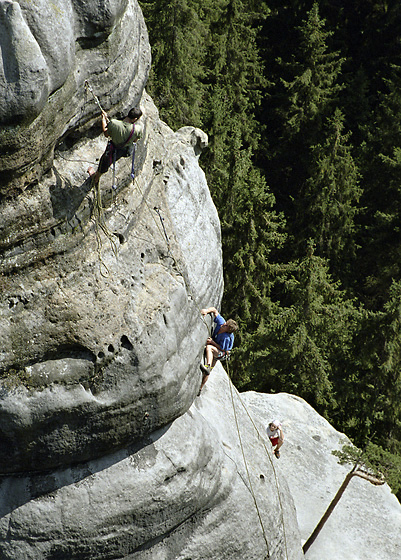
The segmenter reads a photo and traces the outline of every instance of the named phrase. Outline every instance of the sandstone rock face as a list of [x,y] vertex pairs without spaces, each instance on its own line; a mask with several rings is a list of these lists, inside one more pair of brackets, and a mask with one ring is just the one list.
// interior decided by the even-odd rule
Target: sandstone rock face
[[[301,503],[296,511],[291,493],[306,500],[292,479],[287,485],[285,453],[279,463],[273,459],[264,432],[266,415],[283,415],[255,394],[248,405],[258,413],[252,418],[219,364],[198,399],[199,365],[211,324],[199,314],[202,306],[220,306],[223,290],[220,222],[197,158],[207,145],[207,136],[193,126],[174,132],[161,122],[156,109],[144,90],[150,63],[150,49],[142,15],[136,0],[23,0],[0,0],[0,152],[0,524],[0,557],[5,560],[262,560],[300,560],[302,556],[300,526],[303,539],[315,521],[305,522]],[[100,132],[99,108],[83,84],[88,79],[102,106],[113,116],[120,116],[138,102],[143,109],[144,136],[136,145],[134,182],[130,179],[131,163],[126,157],[117,162],[115,181],[111,170],[101,178],[99,190],[88,179],[87,166],[97,164],[107,142]],[[315,459],[324,471],[327,450]],[[331,557],[343,558],[328,540]],[[290,434],[285,450],[292,449]]]
[[[277,471],[287,482],[294,500],[297,513],[298,522],[303,542],[307,540],[319,521],[344,480],[351,467],[339,465],[336,457],[331,454],[333,450],[341,449],[342,444],[350,442],[345,436],[337,431],[301,398],[286,394],[266,395],[250,392],[243,395],[244,402],[255,417],[264,419],[264,425],[275,419],[282,421],[285,439],[280,458],[276,463]],[[374,486],[362,478],[354,477],[317,538],[305,555],[306,560],[393,560],[401,557],[401,505],[387,486]]]
[[[86,173],[87,162],[99,157],[105,144],[104,140],[81,142],[78,148],[57,155],[52,169],[33,190],[29,199],[15,201],[13,219],[8,220],[10,242],[3,254],[3,270],[10,273],[2,279],[0,335],[2,339],[1,368],[2,398],[0,404],[0,467],[3,473],[47,469],[100,456],[119,448],[163,426],[185,412],[190,406],[197,391],[200,376],[199,363],[208,331],[199,311],[208,301],[219,302],[222,290],[220,233],[217,213],[195,154],[196,146],[208,141],[202,132],[192,128],[175,134],[158,120],[157,112],[146,95],[142,101],[146,132],[137,148],[136,165],[138,177],[134,185],[130,179],[130,160],[118,161],[117,175],[121,179],[117,191],[111,190],[111,171],[101,179],[102,201],[106,208],[104,218],[109,236],[90,219],[94,198]],[[42,218],[35,224],[35,214]]]
[[[0,484],[0,555],[5,560],[20,558],[108,559],[223,560],[243,558],[250,560],[270,559],[301,560],[302,553],[294,506],[286,482],[280,475],[245,410],[235,389],[231,400],[229,381],[222,368],[218,364],[200,397],[184,415],[150,435],[138,446],[132,445],[102,458],[49,473],[30,474],[22,477],[5,477]],[[242,450],[235,426],[236,418],[241,428]]]
[[0,198],[9,198],[25,190],[34,181],[40,180],[41,174],[51,168],[54,147],[61,137],[72,132],[80,134],[93,124],[92,118],[98,109],[92,96],[85,92],[84,82],[88,79],[104,110],[122,114],[139,102],[150,67],[150,49],[146,30],[141,11],[136,0],[55,0],[51,2],[44,0],[27,1],[0,0],[0,109]]
[[[0,207],[1,296],[0,301],[0,554],[2,558],[68,559],[191,558],[262,558],[270,551],[273,559],[286,558],[281,528],[264,537],[238,452],[228,412],[217,431],[218,422],[205,419],[194,403],[200,382],[199,364],[210,325],[200,316],[200,308],[211,304],[219,306],[223,290],[220,225],[198,158],[208,139],[203,132],[188,126],[175,133],[159,120],[157,111],[143,89],[147,74],[140,66],[126,89],[114,69],[106,70],[105,49],[115,36],[128,39],[121,30],[138,10],[135,2],[117,4],[97,21],[88,12],[95,4],[71,3],[67,20],[76,22],[57,45],[50,46],[51,41],[26,3],[2,2],[2,22],[17,38],[22,27],[31,52],[14,52],[19,74],[39,69],[29,91],[20,83],[14,92],[21,115],[6,102],[2,109],[14,112],[15,121],[3,112],[6,133],[2,139],[7,158],[2,158],[4,186]],[[103,177],[96,193],[85,172],[89,164],[96,164],[105,147],[95,103],[81,105],[79,90],[86,75],[76,79],[88,67],[101,74],[96,91],[106,109],[108,100],[116,113],[140,100],[146,133],[136,146],[136,181],[132,184],[128,159],[117,161],[116,189],[112,188],[111,171]],[[292,501],[283,482],[290,550],[299,558],[300,542]],[[264,491],[258,501],[260,511],[270,519],[277,511],[277,498]],[[138,16],[129,39],[144,35],[143,20]],[[57,49],[70,53],[61,65]],[[137,58],[146,61],[147,45]],[[38,151],[21,149],[32,142]],[[236,530],[230,530],[226,520],[231,519]]]

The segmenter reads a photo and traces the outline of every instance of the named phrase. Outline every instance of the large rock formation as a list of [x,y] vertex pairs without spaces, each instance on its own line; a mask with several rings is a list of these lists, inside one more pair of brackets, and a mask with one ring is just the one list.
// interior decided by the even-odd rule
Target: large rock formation
[[[237,469],[231,423],[225,422],[225,447],[217,430],[193,406],[200,383],[199,365],[210,326],[200,315],[201,306],[220,303],[223,286],[219,220],[197,158],[208,142],[205,133],[190,126],[173,133],[163,122],[144,90],[149,64],[149,49],[143,20],[136,1],[43,3],[41,15],[31,3],[3,0],[0,4],[3,61],[0,115],[4,126],[0,138],[2,157],[0,216],[1,293],[0,306],[0,475],[0,547],[2,559],[27,559],[228,558],[262,558],[270,548],[271,558],[285,558],[279,525],[264,539],[243,470]],[[104,108],[117,115],[140,101],[146,131],[136,148],[136,181],[130,180],[130,161],[117,162],[117,186],[112,188],[111,171],[101,179],[99,192],[94,190],[85,170],[100,157],[106,142],[99,129],[99,108],[91,97],[85,99],[84,81],[88,78]],[[284,506],[288,520],[288,546],[294,559],[300,555],[300,541],[291,497],[285,488]],[[277,515],[278,498],[265,492],[259,506],[267,523]]]
[[[220,304],[223,288],[219,219],[197,159],[208,142],[204,132],[188,126],[175,133],[159,120],[157,110],[144,91],[151,55],[142,16],[136,0],[29,2],[0,0],[0,44],[3,56],[0,77],[1,162],[0,177],[0,537],[0,557],[5,560],[67,560],[190,559],[297,560],[302,557],[301,540],[291,492],[220,367],[213,374],[201,398],[195,398],[200,384],[199,364],[210,325],[200,314],[200,307]],[[84,80],[90,81],[104,109],[118,116],[140,101],[146,131],[136,148],[136,181],[130,180],[130,161],[118,160],[116,189],[112,188],[111,171],[102,178],[97,192],[85,173],[89,163],[96,164],[106,144],[99,127],[99,108],[90,94],[85,98]]]
[[[106,217],[111,239],[89,219],[94,194],[89,188],[84,165],[75,160],[93,160],[95,153],[100,154],[105,141],[79,143],[80,147],[55,157],[53,168],[33,191],[27,204],[26,193],[13,202],[15,207],[46,215],[35,229],[18,230],[18,215],[14,221],[15,238],[3,253],[3,269],[10,273],[3,278],[1,335],[4,349],[1,356],[4,392],[0,410],[0,465],[3,472],[18,472],[27,469],[42,470],[96,457],[122,447],[178,417],[189,408],[197,391],[200,358],[207,330],[199,312],[200,302],[218,301],[222,290],[220,234],[217,215],[194,151],[206,139],[202,131],[184,129],[175,134],[159,121],[153,105],[145,96],[142,103],[146,116],[146,133],[138,148],[137,167],[138,179],[134,186],[126,180],[111,200],[110,175],[102,179],[104,204],[108,202]],[[118,174],[129,179],[129,162],[119,162]],[[210,257],[204,264],[201,259],[207,251]]]
[[[198,365],[206,332],[199,313],[198,301],[220,301],[222,284],[218,218],[197,159],[207,140],[203,132],[190,128],[174,134],[158,120],[157,112],[145,95],[142,100],[146,133],[137,148],[136,167],[138,181],[132,186],[127,161],[119,162],[116,174],[121,178],[115,193],[106,176],[101,183],[102,204],[107,208],[94,224],[93,212],[99,197],[95,197],[85,170],[104,150],[105,138],[87,139],[81,127],[99,111],[92,103],[92,114],[83,112],[83,80],[92,77],[84,68],[102,73],[102,88],[121,98],[119,105],[128,107],[140,98],[147,76],[147,65],[132,64],[138,70],[121,80],[115,66],[123,69],[149,53],[148,42],[140,49],[146,32],[137,2],[101,2],[109,17],[98,17],[105,26],[99,45],[98,26],[79,26],[73,17],[66,35],[76,36],[76,56],[67,64],[65,75],[49,64],[45,73],[62,91],[72,79],[75,91],[66,104],[49,100],[35,121],[8,127],[14,138],[33,134],[35,148],[40,138],[46,138],[50,152],[67,128],[71,135],[58,145],[51,167],[23,190],[7,189],[1,203],[1,339],[0,368],[4,390],[0,411],[0,468],[4,473],[47,469],[96,457],[116,450],[175,419],[188,409],[197,391]],[[45,56],[53,60],[46,49],[58,41],[54,30],[49,32],[27,3],[23,11],[15,1],[2,1],[3,27],[17,34],[21,25],[35,37]],[[14,165],[24,183],[33,177],[24,172],[27,157],[37,160],[37,174],[45,164],[41,151],[17,149],[6,171],[11,173],[10,184],[14,184]],[[89,20],[89,11],[96,12],[97,3],[88,3],[74,10],[79,22]],[[25,62],[19,58],[18,42],[10,40],[8,47],[13,53],[17,70]],[[22,86],[16,89],[15,102],[24,108],[25,95]],[[109,43],[118,62],[102,61]],[[45,111],[51,111],[52,127],[42,118]],[[78,49],[85,31],[88,39],[83,50]],[[209,259],[203,264],[201,259],[208,251]],[[11,95],[10,83],[6,81],[6,91]],[[73,78],[80,71],[80,84]]]

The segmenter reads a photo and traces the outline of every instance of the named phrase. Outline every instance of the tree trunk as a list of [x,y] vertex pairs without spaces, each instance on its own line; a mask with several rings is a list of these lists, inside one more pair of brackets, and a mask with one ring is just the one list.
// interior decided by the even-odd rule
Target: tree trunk
[[346,475],[345,479],[319,522],[312,533],[303,546],[303,553],[305,554],[315,540],[329,517],[342,496],[352,477],[357,473],[353,470]]

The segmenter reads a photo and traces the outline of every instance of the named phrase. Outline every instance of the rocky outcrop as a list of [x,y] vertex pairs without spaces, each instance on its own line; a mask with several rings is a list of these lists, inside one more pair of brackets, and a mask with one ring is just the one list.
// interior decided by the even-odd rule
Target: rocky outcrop
[[[0,166],[0,504],[0,557],[5,560],[143,560],[216,560],[299,560],[302,556],[301,539],[309,530],[296,513],[291,491],[298,497],[296,487],[288,485],[278,463],[273,460],[263,432],[268,406],[253,420],[219,364],[198,399],[200,381],[199,365],[211,324],[200,315],[200,307],[220,304],[223,291],[220,222],[197,158],[208,143],[204,132],[189,126],[174,132],[160,120],[156,109],[144,90],[150,62],[150,49],[142,16],[136,0],[29,2],[0,0],[0,44],[3,56],[0,71]],[[134,183],[130,177],[130,160],[118,160],[115,186],[110,171],[102,177],[98,191],[87,177],[88,164],[96,165],[106,143],[99,130],[99,108],[90,94],[85,98],[84,80],[89,80],[102,105],[112,116],[124,114],[133,104],[141,103],[145,134],[136,147]],[[255,396],[249,406],[260,405]]]
[[66,0],[23,2],[0,0],[0,110],[0,198],[9,198],[30,188],[52,164],[54,148],[62,136],[68,136],[70,141],[77,138],[93,125],[93,118],[99,111],[91,94],[85,93],[84,80],[89,80],[103,108],[114,113],[125,113],[140,100],[150,67],[150,50],[146,28],[137,0]]
[[[123,450],[84,464],[47,473],[5,478],[0,485],[1,506],[0,543],[1,557],[7,560],[19,558],[132,559],[161,558],[168,560],[203,559],[239,559],[259,560],[263,558],[298,560],[302,555],[293,502],[284,479],[277,476],[274,467],[235,390],[231,401],[229,382],[222,368],[218,365],[205,392],[183,416],[149,435],[139,446],[132,445]],[[234,411],[241,428],[242,450],[235,426]]]
[[[219,305],[223,291],[220,223],[198,160],[208,141],[204,132],[189,126],[174,133],[158,117],[156,109],[144,91],[148,45],[140,46],[146,31],[136,2],[70,3],[65,20],[67,31],[59,44],[28,5],[5,1],[1,5],[1,24],[15,39],[21,31],[29,48],[22,56],[18,40],[4,39],[21,82],[12,91],[9,69],[4,71],[8,97],[1,106],[4,126],[1,141],[8,157],[2,158],[4,186],[0,203],[1,298],[0,303],[0,548],[2,558],[68,559],[190,558],[262,558],[270,551],[272,558],[284,558],[283,535],[280,526],[264,538],[244,469],[238,462],[238,449],[229,414],[223,417],[219,430],[194,405],[201,379],[199,365],[210,326],[201,316],[200,308],[210,304]],[[115,114],[140,100],[145,131],[135,150],[136,181],[130,180],[130,161],[122,159],[117,164],[115,190],[109,173],[104,176],[96,193],[86,171],[89,164],[96,164],[106,145],[99,128],[98,108],[91,98],[84,104],[83,81],[89,77],[103,106]],[[288,545],[298,558],[300,543],[291,496],[285,488],[285,508],[288,519]],[[258,507],[268,519],[277,514],[278,498],[264,491]],[[145,62],[124,82],[115,68],[128,64],[132,56]],[[110,17],[93,18],[98,3]],[[67,49],[68,55],[62,65],[56,49]],[[25,89],[30,71],[36,69],[36,79]],[[227,524],[229,518],[236,528],[233,533]],[[42,8],[53,14],[54,4]],[[112,43],[114,60],[107,57]],[[134,40],[137,51],[126,43]]]
[[[159,121],[152,102],[145,95],[142,104],[145,113],[146,133],[137,148],[137,181],[133,186],[129,181],[130,161],[118,161],[118,176],[124,177],[116,193],[111,192],[110,174],[102,178],[102,198],[111,239],[90,218],[94,197],[81,160],[93,161],[95,153],[101,154],[104,141],[80,143],[79,148],[57,155],[52,169],[33,192],[31,204],[14,205],[20,217],[41,208],[43,220],[28,229],[15,230],[14,240],[3,253],[3,269],[10,272],[3,282],[0,330],[4,348],[1,358],[3,395],[0,410],[0,465],[3,472],[46,469],[98,457],[119,448],[163,426],[185,412],[191,404],[198,389],[200,359],[207,330],[199,312],[200,302],[219,301],[222,288],[220,236],[218,218],[195,153],[198,145],[206,142],[205,134],[192,128],[174,133]],[[9,223],[10,233],[18,222],[18,217]]]
[[[285,438],[285,442],[281,450],[281,458],[275,464],[278,475],[286,480],[295,504],[302,541],[305,542],[311,534],[352,467],[339,464],[332,451],[341,449],[343,443],[350,443],[344,434],[338,432],[310,406],[302,399],[293,395],[283,394],[268,395],[250,392],[242,395],[247,408],[254,417],[264,420],[264,425],[274,419],[282,421]],[[305,555],[306,560],[363,560],[393,560],[401,557],[401,505],[387,485],[375,486],[362,478],[354,477],[318,536]]]

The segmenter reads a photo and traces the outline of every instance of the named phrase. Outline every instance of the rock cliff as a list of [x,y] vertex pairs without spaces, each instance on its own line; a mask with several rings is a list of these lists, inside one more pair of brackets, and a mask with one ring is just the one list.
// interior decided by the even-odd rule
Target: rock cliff
[[[1,0],[0,21],[2,44],[1,148],[0,253],[1,257],[0,360],[0,549],[2,558],[124,559],[131,558],[260,558],[266,556],[268,543],[274,558],[284,558],[281,527],[264,539],[248,487],[235,460],[219,442],[219,433],[194,405],[201,378],[199,365],[210,326],[200,315],[201,306],[220,303],[223,287],[219,219],[197,159],[208,142],[204,132],[187,126],[175,133],[159,120],[157,111],[144,90],[150,62],[150,51],[143,19],[136,1],[30,3]],[[117,188],[112,188],[111,171],[103,177],[96,193],[86,171],[89,164],[96,164],[106,145],[100,132],[98,104],[83,85],[88,80],[101,105],[114,117],[139,102],[143,111],[144,137],[137,143],[135,160],[136,180],[132,183],[128,158],[117,161]],[[288,547],[299,557],[300,542],[292,500],[285,486],[285,509],[289,520]],[[260,508],[267,520],[277,514],[278,498],[266,492]],[[228,520],[235,520],[235,531],[230,531]],[[227,441],[232,428],[226,421]]]
[[[341,449],[343,443],[350,443],[346,436],[337,431],[309,405],[302,399],[292,395],[282,394],[268,395],[249,392],[241,396],[250,413],[256,418],[265,420],[265,426],[270,420],[277,418],[282,422],[285,438],[280,460],[275,464],[278,475],[286,479],[295,504],[302,542],[306,541],[318,523],[352,467],[339,465],[332,451]],[[305,555],[305,560],[388,560],[401,558],[401,508],[400,504],[387,485],[375,486],[360,478],[354,477],[317,538]]]
[[[196,397],[200,382],[199,365],[210,324],[200,316],[200,307],[220,304],[223,290],[220,222],[197,158],[208,143],[204,132],[189,126],[174,132],[161,121],[145,89],[150,62],[150,50],[143,18],[136,0],[58,0],[54,2],[0,0],[0,151],[0,520],[0,557],[6,560],[100,560],[159,559],[168,560],[247,559],[297,560],[302,557],[301,539],[311,527],[296,515],[297,489],[289,483],[271,457],[263,435],[266,410],[258,410],[257,430],[238,394],[232,388],[220,365],[214,372],[201,398]],[[112,116],[123,116],[132,105],[141,104],[145,133],[135,149],[136,181],[130,179],[130,162],[124,158],[117,162],[115,190],[110,171],[100,179],[100,192],[95,192],[86,170],[97,163],[106,143],[100,132],[99,107],[84,85],[88,79],[103,108]]]

